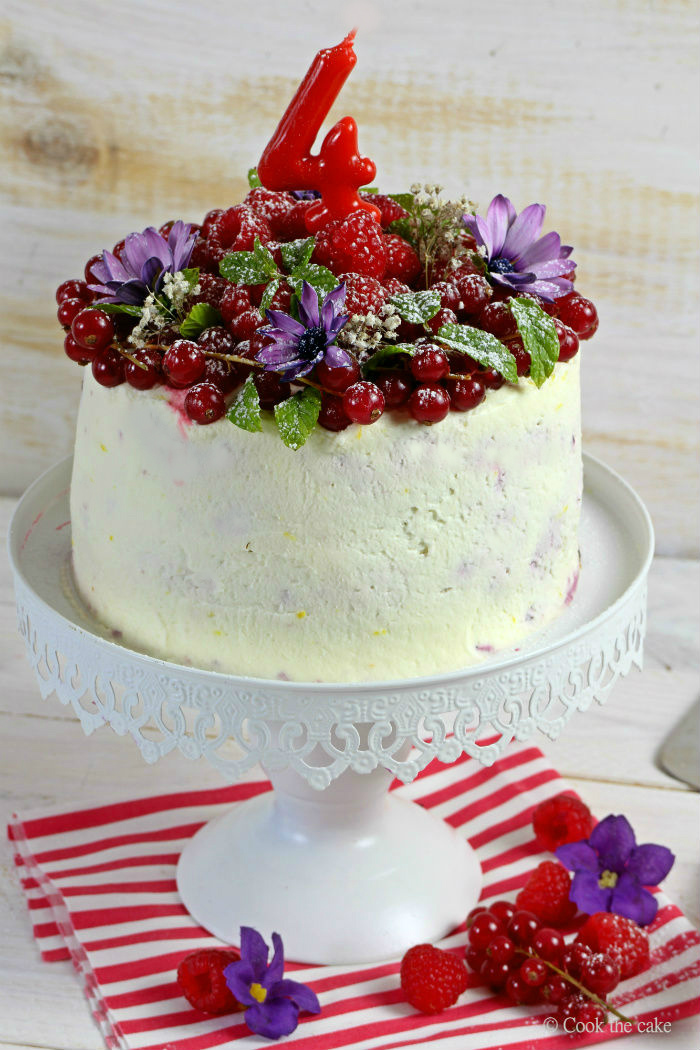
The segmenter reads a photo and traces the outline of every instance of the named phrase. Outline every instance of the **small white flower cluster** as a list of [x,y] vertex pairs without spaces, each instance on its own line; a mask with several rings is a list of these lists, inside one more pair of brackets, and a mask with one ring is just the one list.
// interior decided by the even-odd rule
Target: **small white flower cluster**
[[401,319],[395,307],[389,303],[384,303],[378,313],[370,312],[364,315],[358,314],[352,315],[339,334],[337,341],[339,345],[352,349],[362,361],[383,343],[395,341],[398,335]]
[[174,274],[168,272],[163,275],[163,295],[170,301],[167,307],[153,292],[149,293],[144,302],[139,320],[129,337],[129,343],[136,348],[143,348],[147,340],[147,335],[151,335],[172,324],[174,317],[180,317],[183,313],[187,297],[192,294],[197,295],[201,289],[199,284],[192,288],[186,276],[181,272]]
[[409,225],[411,233],[411,239],[418,252],[421,262],[427,264],[451,258],[455,259],[464,252],[463,243],[465,229],[462,218],[465,213],[474,211],[475,206],[465,194],[453,201],[445,199],[441,196],[443,187],[438,184],[414,184],[409,188],[414,197],[413,207],[409,210]]

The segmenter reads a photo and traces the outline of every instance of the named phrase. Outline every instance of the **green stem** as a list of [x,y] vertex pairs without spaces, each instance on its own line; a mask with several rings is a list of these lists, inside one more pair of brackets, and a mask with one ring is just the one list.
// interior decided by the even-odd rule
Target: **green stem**
[[549,968],[570,983],[576,987],[586,996],[627,1024],[633,1024],[632,1020],[602,999],[593,992],[585,987],[580,981],[570,975],[550,961],[543,958],[534,953],[521,948],[516,948],[516,952],[524,955],[528,958],[532,958],[542,962]]

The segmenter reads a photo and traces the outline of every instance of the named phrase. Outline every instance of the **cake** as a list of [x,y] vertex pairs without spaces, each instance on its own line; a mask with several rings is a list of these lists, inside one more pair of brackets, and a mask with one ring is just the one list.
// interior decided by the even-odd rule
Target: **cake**
[[75,584],[86,605],[123,645],[178,663],[259,678],[334,682],[391,680],[459,669],[515,645],[552,621],[573,598],[579,574],[578,532],[582,481],[578,344],[598,327],[595,307],[574,289],[575,265],[555,232],[540,236],[545,207],[532,204],[520,213],[500,194],[481,217],[467,200],[444,201],[438,187],[412,187],[408,194],[354,193],[348,213],[328,215],[323,193],[283,189],[265,155],[242,203],[207,213],[201,225],[173,222],[135,234],[87,263],[85,280],[64,281],[57,293],[67,355],[86,367],[78,419],[70,500]]

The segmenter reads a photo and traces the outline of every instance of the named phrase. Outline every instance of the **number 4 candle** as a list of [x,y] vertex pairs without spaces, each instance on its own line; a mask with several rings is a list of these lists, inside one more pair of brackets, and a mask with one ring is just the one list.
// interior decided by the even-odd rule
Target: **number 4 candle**
[[372,181],[377,171],[372,160],[359,156],[356,124],[352,117],[343,117],[328,132],[317,155],[311,155],[311,149],[322,124],[356,62],[353,44],[355,33],[354,29],[339,45],[319,51],[263,153],[258,166],[258,174],[263,185],[272,190],[318,190],[322,196],[306,212],[306,228],[312,233],[334,219],[339,219],[358,209],[366,210],[379,220],[379,209],[359,197],[358,188]]

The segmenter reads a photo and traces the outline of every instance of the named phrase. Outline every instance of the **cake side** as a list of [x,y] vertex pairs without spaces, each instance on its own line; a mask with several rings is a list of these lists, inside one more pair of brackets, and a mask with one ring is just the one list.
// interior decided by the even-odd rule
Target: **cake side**
[[273,423],[263,422],[263,433],[248,433],[223,420],[206,427],[192,426],[181,409],[184,394],[165,387],[140,392],[125,384],[109,390],[86,373],[78,421],[71,499],[75,578],[79,591],[96,616],[116,631],[124,644],[181,663],[257,677],[333,681],[390,679],[461,668],[551,622],[573,593],[578,576],[578,529],[581,495],[580,392],[578,357],[560,365],[540,390],[530,381],[502,386],[469,413],[452,412],[436,427],[425,427],[401,413],[387,413],[370,427],[353,427],[336,434],[318,427],[297,452],[280,443]]

